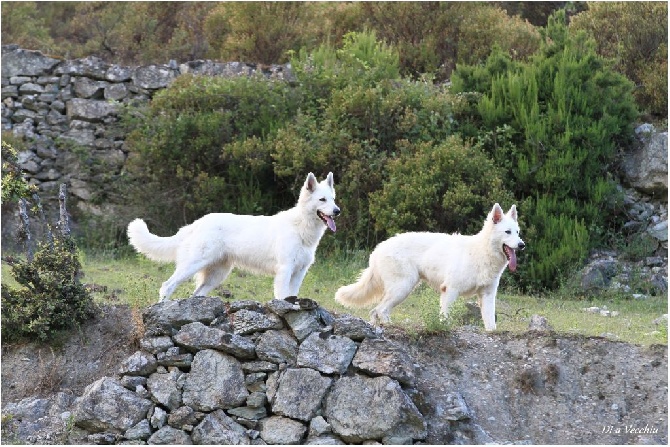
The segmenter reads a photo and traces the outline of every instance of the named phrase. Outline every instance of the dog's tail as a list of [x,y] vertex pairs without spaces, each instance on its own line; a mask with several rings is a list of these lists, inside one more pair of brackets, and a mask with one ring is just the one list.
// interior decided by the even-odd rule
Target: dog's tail
[[368,266],[361,274],[357,282],[338,289],[335,295],[335,300],[346,307],[364,307],[380,300],[382,296],[383,290],[381,283],[374,273],[373,268]]
[[127,230],[127,234],[131,245],[140,253],[155,261],[164,262],[172,262],[176,260],[176,254],[179,243],[179,239],[177,235],[170,237],[160,237],[150,233],[146,224],[143,220],[138,218],[129,223]]

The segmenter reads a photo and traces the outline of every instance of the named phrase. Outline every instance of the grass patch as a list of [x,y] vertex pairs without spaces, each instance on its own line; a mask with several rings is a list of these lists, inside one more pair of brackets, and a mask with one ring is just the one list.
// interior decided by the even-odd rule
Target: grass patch
[[[560,333],[590,336],[600,336],[642,345],[667,344],[667,325],[656,325],[652,322],[667,311],[667,296],[657,296],[639,300],[621,297],[578,299],[555,296],[543,297],[509,294],[500,291],[497,301],[497,330],[523,334],[527,329],[530,316],[536,314],[546,317],[555,331]],[[93,285],[95,302],[107,304],[125,304],[140,308],[157,303],[159,286],[173,273],[174,265],[152,262],[139,255],[120,259],[93,254],[82,254],[81,259],[84,273],[83,282]],[[334,313],[348,313],[368,320],[369,309],[348,309],[335,302],[333,298],[338,287],[355,281],[361,270],[367,266],[368,253],[362,251],[328,256],[318,253],[316,262],[310,269],[301,288],[301,296],[313,299]],[[439,295],[422,283],[405,301],[395,308],[391,315],[393,325],[399,326],[411,334],[447,331],[465,324],[477,326],[483,330],[481,318],[466,303],[468,299],[459,299],[454,305],[447,321],[439,319]],[[222,296],[226,290],[232,294],[231,300],[254,300],[265,302],[273,298],[273,277],[256,275],[235,269],[227,280],[211,294]],[[607,317],[582,311],[593,306],[619,312],[617,317]],[[174,299],[190,296],[194,286],[192,282],[185,282],[175,292]],[[12,284],[10,269],[3,262],[2,285]]]

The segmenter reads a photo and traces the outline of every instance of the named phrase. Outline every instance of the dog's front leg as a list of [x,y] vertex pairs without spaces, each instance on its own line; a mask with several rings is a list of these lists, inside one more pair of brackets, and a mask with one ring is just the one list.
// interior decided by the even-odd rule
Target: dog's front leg
[[308,270],[309,266],[303,268],[295,271],[292,275],[290,280],[289,289],[289,296],[298,296],[299,290]]
[[291,266],[280,266],[275,276],[274,283],[274,295],[275,299],[284,299],[290,296],[296,295],[291,292],[291,279],[293,272]]
[[482,294],[480,298],[480,307],[481,313],[485,328],[488,331],[492,331],[496,330],[495,308],[496,306],[496,291],[494,290],[492,291],[487,291]]

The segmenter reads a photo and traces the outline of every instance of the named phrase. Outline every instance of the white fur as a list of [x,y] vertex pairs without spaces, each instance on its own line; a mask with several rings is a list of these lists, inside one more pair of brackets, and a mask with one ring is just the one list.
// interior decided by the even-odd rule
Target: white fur
[[308,269],[314,261],[317,246],[327,227],[326,223],[317,215],[317,210],[330,217],[333,232],[335,228],[332,218],[341,212],[335,203],[333,175],[329,173],[326,180],[319,183],[313,174],[309,173],[303,186],[296,206],[272,216],[257,216],[216,213],[209,214],[182,228],[172,237],[161,237],[151,234],[143,220],[137,218],[128,225],[128,235],[130,243],[137,251],[156,261],[176,263],[175,273],[161,286],[159,294],[161,301],[169,298],[179,284],[195,275],[196,286],[193,296],[204,296],[219,285],[229,274],[234,267],[240,267],[257,273],[274,275],[274,298],[279,299],[298,295],[299,289]]
[[503,243],[513,250],[522,249],[526,246],[519,236],[516,208],[514,204],[507,213],[496,203],[487,218],[482,229],[478,234],[469,236],[457,234],[414,232],[399,234],[379,244],[370,255],[368,268],[364,270],[356,283],[342,287],[336,292],[335,301],[350,307],[362,307],[382,300],[370,313],[372,324],[389,323],[391,310],[408,296],[422,279],[440,293],[440,314],[446,318],[450,306],[458,296],[478,296],[482,317],[486,330],[496,330],[495,299],[500,278],[509,261],[503,250]]

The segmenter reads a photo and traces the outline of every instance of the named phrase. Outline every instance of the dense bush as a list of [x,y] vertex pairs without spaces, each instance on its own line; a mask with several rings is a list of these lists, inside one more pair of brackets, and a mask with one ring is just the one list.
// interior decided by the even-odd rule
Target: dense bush
[[668,97],[667,93],[668,77],[667,63],[668,21],[668,2],[588,2],[588,9],[572,18],[570,28],[576,30],[585,30],[596,40],[598,54],[613,60],[616,70],[624,74],[636,84],[635,96],[640,109],[661,117],[667,117]]
[[565,23],[565,14],[560,12],[550,18],[542,48],[529,62],[514,62],[500,54],[491,56],[484,66],[458,68],[454,77],[454,88],[458,91],[477,90],[483,94],[477,106],[484,136],[491,129],[505,129],[508,141],[500,146],[492,144],[492,138],[483,139],[497,164],[507,166],[505,177],[515,179],[509,184],[515,196],[522,201],[519,208],[527,229],[528,249],[525,255],[530,268],[521,272],[524,285],[536,287],[554,287],[561,281],[561,273],[565,273],[586,255],[593,242],[603,238],[599,234],[611,224],[608,220],[617,205],[617,198],[609,174],[620,145],[629,137],[636,112],[632,96],[632,84],[621,75],[610,69],[602,58],[596,55],[592,44],[583,33],[570,33]]
[[505,188],[501,172],[481,149],[464,144],[460,137],[452,136],[435,145],[425,142],[403,148],[400,156],[390,160],[386,168],[388,179],[381,190],[373,192],[370,197],[370,214],[375,220],[376,227],[389,235],[406,230],[474,234],[480,230],[485,217],[494,203],[511,204],[512,198]]
[[570,27],[587,31],[597,40],[597,53],[614,60],[615,68],[637,84],[635,93],[640,109],[662,117],[667,109],[667,2],[657,2],[201,2],[141,2],[6,2],[2,8],[2,41],[60,56],[74,58],[96,55],[111,63],[132,64],[165,63],[171,59],[181,62],[205,58],[267,64],[284,62],[303,48],[309,53],[325,43],[339,48],[346,34],[366,29],[376,32],[379,39],[398,49],[400,74],[418,79],[426,75],[439,83],[448,79],[456,64],[474,64],[482,62],[496,46],[515,60],[524,60],[537,50],[540,43],[539,26],[546,26],[549,11],[566,7],[572,15]]
[[510,17],[501,9],[485,2],[360,2],[359,6],[368,27],[377,32],[379,38],[397,47],[401,58],[401,68],[403,75],[417,77],[425,73],[433,73],[439,81],[448,79],[456,63],[477,63],[482,61],[489,55],[491,48],[497,45],[513,57],[522,59],[533,53],[539,47],[539,32],[530,24],[516,17]]
[[[311,52],[296,53],[292,60],[298,87],[256,79],[181,78],[154,99],[147,116],[129,138],[132,164],[130,185],[136,185],[135,204],[145,204],[147,195],[159,199],[142,208],[143,217],[149,217],[159,232],[167,233],[207,212],[222,211],[257,214],[268,214],[293,205],[305,175],[311,171],[321,176],[334,171],[338,198],[343,210],[336,241],[344,246],[369,247],[393,231],[425,228],[421,222],[389,221],[382,213],[377,221],[370,209],[371,193],[395,187],[384,185],[395,180],[389,167],[421,162],[421,148],[435,146],[440,154],[444,147],[451,161],[459,154],[470,157],[478,166],[466,162],[444,163],[436,167],[438,195],[432,209],[449,206],[463,213],[458,222],[452,218],[437,220],[444,230],[464,230],[464,223],[474,218],[478,223],[493,201],[504,201],[508,196],[490,174],[489,186],[466,191],[463,183],[483,172],[479,167],[492,166],[487,156],[478,149],[462,146],[453,136],[455,123],[453,117],[461,102],[446,90],[427,83],[400,79],[398,54],[395,48],[377,41],[373,32],[346,35],[340,48],[324,45]],[[390,205],[387,195],[382,194],[376,199],[378,210]],[[395,206],[413,207],[409,196]],[[464,207],[465,198],[474,200],[470,207]],[[459,190],[446,191],[452,185]],[[446,147],[439,144],[448,139]]]
[[[256,63],[270,64],[287,62],[288,50],[296,50],[306,46],[312,47],[329,28],[330,16],[323,14],[324,5],[313,2],[218,2],[216,7],[209,13],[204,23],[206,33],[212,46],[210,53],[213,57],[228,60],[239,60]],[[328,10],[333,10],[327,6]]]
[[158,94],[129,140],[131,155],[130,185],[137,185],[136,202],[154,226],[168,234],[206,212],[269,213],[294,205],[297,190],[310,170],[320,177],[333,170],[342,214],[335,237],[324,239],[324,244],[370,248],[396,231],[421,230],[475,232],[492,203],[517,204],[528,244],[523,268],[519,272],[519,285],[529,289],[553,288],[585,257],[589,249],[619,229],[610,219],[619,205],[609,174],[618,150],[627,140],[636,113],[631,94],[632,84],[609,67],[583,33],[568,29],[563,13],[551,17],[539,52],[526,60],[516,60],[497,48],[482,65],[460,65],[452,78],[452,89],[401,78],[399,49],[379,41],[374,32],[355,33],[345,36],[340,46],[325,45],[293,53],[291,61],[298,82],[292,85],[259,79],[226,79],[181,76],[171,87]]
[[95,309],[92,299],[85,287],[79,280],[81,269],[75,244],[70,237],[56,237],[52,244],[45,242],[40,243],[32,261],[20,259],[12,259],[12,275],[22,288],[18,289],[11,286],[2,285],[2,336],[5,341],[26,337],[46,341],[58,331],[71,328],[93,317]]
[[136,203],[144,203],[148,193],[155,198],[151,204],[154,208],[143,207],[144,217],[153,218],[159,229],[172,230],[210,212],[228,210],[243,213],[255,213],[261,210],[276,211],[281,205],[281,194],[275,187],[269,148],[266,143],[297,111],[297,92],[285,83],[242,77],[230,79],[206,77],[180,76],[171,87],[157,94],[146,113],[145,117],[130,134],[127,141],[132,152],[129,163],[128,194],[134,197]]

